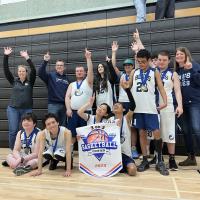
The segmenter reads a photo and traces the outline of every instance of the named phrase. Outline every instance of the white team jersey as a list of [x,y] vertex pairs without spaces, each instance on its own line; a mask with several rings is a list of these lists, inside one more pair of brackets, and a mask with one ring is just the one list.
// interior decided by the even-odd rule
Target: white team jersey
[[[173,72],[172,72],[168,70],[166,74],[165,75],[165,76],[162,81],[164,86],[165,91],[167,96],[167,107],[161,110],[160,112],[174,112],[173,97],[173,82],[172,78],[173,76]],[[159,105],[163,104],[163,100],[159,92]]]
[[[121,125],[123,126],[121,127],[120,128],[120,135],[121,145],[121,149],[122,153],[130,157],[132,157],[131,150],[131,133],[130,124],[129,126],[127,120],[125,116],[123,116],[123,120],[121,121],[123,121]],[[112,117],[108,119],[111,121],[114,121],[119,120],[114,118],[116,117]]]
[[[119,97],[118,101],[121,102],[129,102],[129,100],[127,94],[124,89],[120,86],[119,87]],[[124,72],[121,76],[120,81],[122,80],[126,80],[126,75]]]
[[96,106],[98,106],[102,104],[102,103],[106,103],[107,104],[112,108],[113,104],[113,91],[111,85],[109,81],[107,81],[107,90],[100,87],[100,89],[99,94],[97,91],[96,94]]
[[[65,133],[66,129],[66,128],[62,126],[59,126],[60,130],[58,135],[58,139],[56,149],[60,148],[66,150],[66,143],[64,131]],[[54,145],[55,147],[56,139],[52,140],[50,133],[47,129],[43,130],[45,131],[46,145],[44,145],[48,148],[46,149],[53,148]]]
[[[89,115],[89,118],[87,122],[87,125],[91,125],[97,123],[96,120],[96,119],[95,115]],[[101,121],[101,122],[98,123],[104,123],[108,122],[108,119],[103,118]]]
[[83,106],[83,105],[87,103],[89,99],[92,95],[92,90],[88,84],[87,80],[85,79],[84,79],[79,89],[77,89],[77,83],[76,81],[71,83],[72,88],[71,95],[71,109],[73,110],[77,110]]
[[[136,107],[134,111],[136,113],[137,113],[158,114],[156,106],[155,84],[155,70],[151,68],[150,67],[150,72],[145,86],[145,90],[143,87],[142,89],[142,83],[140,75],[140,69],[136,69],[134,74],[133,77],[133,85],[131,89],[134,99],[136,103]],[[147,73],[143,73],[145,77],[145,75]]]
[[[34,150],[36,142],[36,139],[37,133],[41,130],[37,128],[34,128],[33,132],[33,136],[30,135],[30,136],[26,138],[24,130],[23,132],[22,130],[20,135],[21,145],[21,149],[20,154],[26,156],[24,155],[32,154],[30,153],[34,152]],[[28,143],[28,148],[27,146]]]

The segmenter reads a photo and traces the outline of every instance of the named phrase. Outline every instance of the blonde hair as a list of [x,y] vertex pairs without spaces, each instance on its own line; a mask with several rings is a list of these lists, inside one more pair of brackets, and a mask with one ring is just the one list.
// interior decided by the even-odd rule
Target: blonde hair
[[[187,57],[191,63],[192,61],[192,57],[190,52],[188,48],[184,47],[178,47],[176,50],[175,54],[175,58],[176,56],[177,51],[180,51],[185,54],[185,59],[184,63],[188,62],[187,61]],[[180,66],[179,67],[179,63],[176,62],[176,57],[174,60],[174,71],[177,71]]]

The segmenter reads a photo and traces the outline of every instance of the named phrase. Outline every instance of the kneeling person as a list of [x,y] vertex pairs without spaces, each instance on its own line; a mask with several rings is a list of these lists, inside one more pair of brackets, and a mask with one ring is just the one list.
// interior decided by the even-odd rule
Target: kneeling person
[[[51,113],[49,113],[45,115],[43,122],[46,128],[42,131],[38,133],[37,143],[38,142],[39,143],[38,164],[38,170],[31,174],[35,176],[42,174],[42,169],[43,157],[48,160],[50,160],[50,163],[49,170],[55,170],[59,161],[63,161],[66,162],[66,171],[64,175],[65,176],[70,176],[71,174],[71,159],[72,161],[71,154],[71,133],[68,129],[64,127],[59,125],[58,119],[56,115]],[[44,148],[46,147],[47,149]]]

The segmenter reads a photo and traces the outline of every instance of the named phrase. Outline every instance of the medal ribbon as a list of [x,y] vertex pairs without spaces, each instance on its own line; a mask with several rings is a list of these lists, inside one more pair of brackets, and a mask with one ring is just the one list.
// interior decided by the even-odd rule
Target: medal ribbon
[[60,128],[59,126],[58,132],[55,143],[55,144],[54,146],[52,141],[53,153],[54,153],[57,147],[58,139],[58,137],[60,132]]
[[83,79],[82,82],[81,80],[79,84],[77,80],[76,82],[76,85],[78,90],[79,90],[83,82]]
[[140,69],[140,74],[142,85],[145,86],[149,76],[150,72],[150,67],[146,72],[144,76],[143,70]]
[[26,144],[26,148],[29,148],[30,145],[34,134],[36,133],[36,129],[34,128],[29,137],[29,141],[28,139],[25,131],[24,129],[24,136]]

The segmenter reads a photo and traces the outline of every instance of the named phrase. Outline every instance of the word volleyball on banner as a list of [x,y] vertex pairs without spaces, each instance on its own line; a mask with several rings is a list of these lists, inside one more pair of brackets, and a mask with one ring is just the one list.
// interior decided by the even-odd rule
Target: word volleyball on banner
[[91,125],[79,128],[77,128],[77,134],[80,138],[78,142],[79,148],[79,170],[88,175],[101,178],[104,177],[109,177],[114,175],[119,172],[122,168],[121,146],[120,141],[120,128],[114,123],[100,123]]

